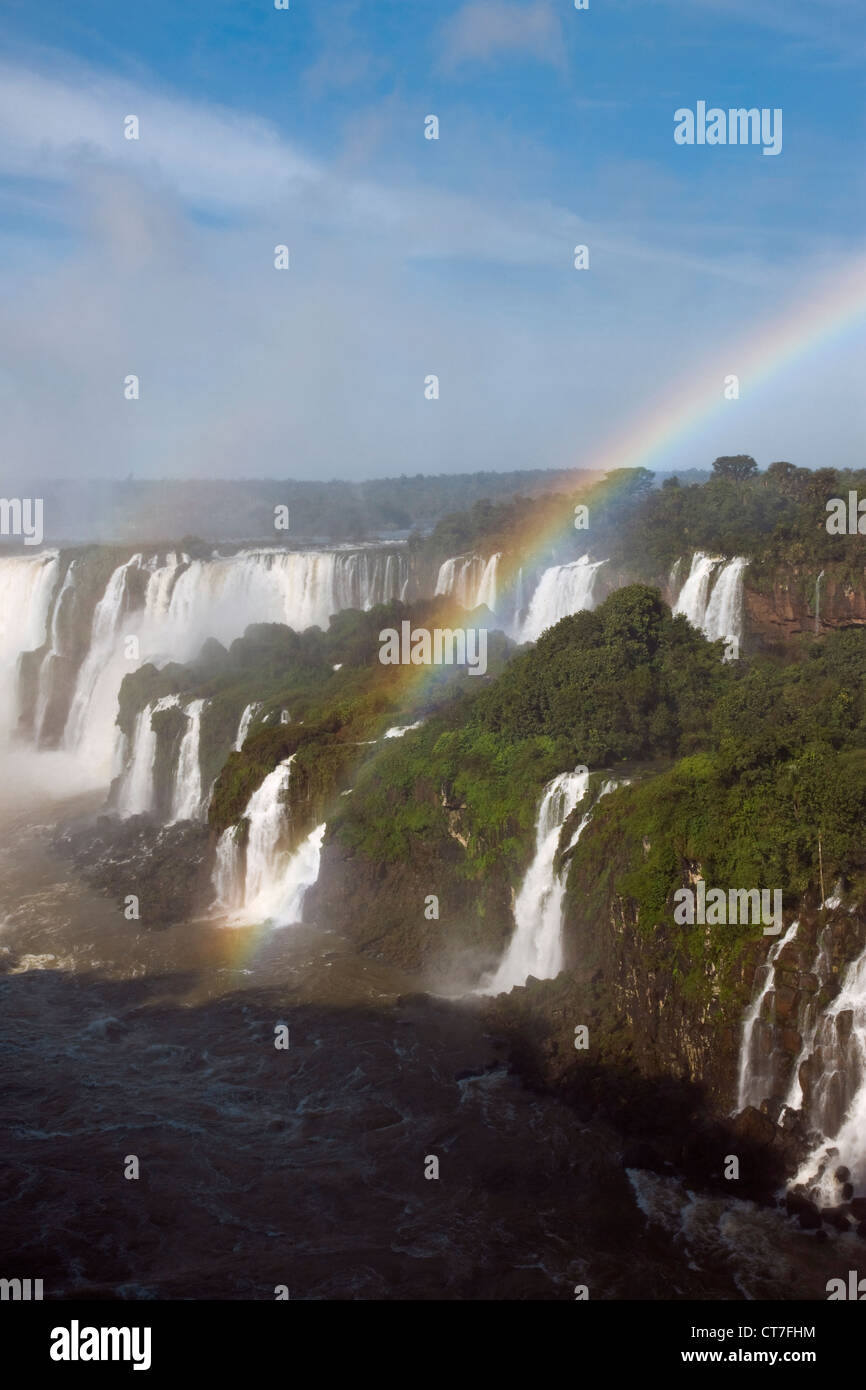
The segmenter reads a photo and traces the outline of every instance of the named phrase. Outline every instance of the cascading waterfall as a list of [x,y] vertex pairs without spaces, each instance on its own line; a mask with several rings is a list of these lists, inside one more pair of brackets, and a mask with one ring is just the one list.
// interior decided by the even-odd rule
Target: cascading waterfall
[[232,825],[221,834],[216,847],[213,886],[215,894],[215,906],[228,910],[234,910],[242,907],[244,886],[243,875],[243,855],[237,836],[238,826]]
[[483,604],[495,612],[497,597],[497,574],[501,553],[496,552],[485,561],[481,556],[475,555],[453,557],[443,562],[438,571],[434,594],[450,596],[462,607],[471,610]]
[[865,950],[847,969],[838,994],[820,1014],[811,1040],[810,1053],[820,1063],[811,1081],[805,1108],[809,1127],[823,1136],[795,1176],[794,1185],[803,1184],[823,1204],[832,1206],[838,1199],[834,1173],[838,1164],[850,1169],[852,1183],[859,1192],[866,1192],[866,954]]
[[526,617],[521,626],[517,640],[524,642],[536,641],[543,631],[559,622],[562,618],[595,607],[594,586],[598,572],[605,561],[592,562],[587,554],[572,563],[549,568],[543,573],[533,594]]
[[[791,1068],[781,1112],[801,1110],[807,1131],[818,1137],[791,1185],[803,1186],[820,1205],[835,1205],[839,1199],[834,1173],[839,1165],[849,1168],[854,1186],[866,1193],[866,949],[846,970],[838,992],[829,1004],[821,1004],[821,989],[834,978],[834,924],[827,921],[819,931],[814,959],[808,972],[814,983],[800,1003],[799,1013],[787,1023],[801,1035],[800,1050],[792,1066],[787,1059],[784,1068]],[[766,1001],[778,985],[776,973],[792,967],[783,957],[784,947],[796,939],[799,925],[796,920],[768,955],[763,975],[758,974],[755,995],[744,1019],[740,1053],[737,1107],[759,1106],[779,1092],[781,1054],[772,1052],[768,1032],[774,1027],[773,1011]],[[838,906],[837,900],[828,900],[828,907]]]
[[749,561],[741,556],[727,561],[722,557],[713,557],[697,551],[693,556],[689,575],[682,588],[673,609],[674,614],[682,614],[711,641],[741,639],[743,626],[743,575]]
[[179,747],[170,820],[174,821],[199,819],[203,811],[203,797],[200,756],[201,717],[205,702],[202,698],[191,702],[184,710],[187,720],[187,726]]
[[684,615],[694,627],[703,630],[709,596],[710,582],[714,572],[719,564],[723,563],[722,558],[709,556],[702,552],[694,552],[689,574],[680,592],[673,609],[674,615]]
[[491,612],[495,612],[497,600],[497,584],[498,568],[502,553],[496,552],[489,558],[482,573],[477,592],[475,606],[486,606]]
[[0,650],[5,658],[0,663],[0,739],[6,741],[14,733],[18,706],[18,659],[21,652],[40,648],[46,640],[52,599],[59,573],[59,554],[55,551],[45,551],[33,556],[0,556]]
[[668,584],[669,592],[672,596],[679,591],[679,579],[682,566],[682,557],[680,557],[674,562],[669,575]]
[[[0,617],[6,669],[14,672],[20,653],[49,646],[39,666],[32,735],[36,746],[57,739],[107,783],[111,778],[117,700],[123,676],[136,668],[124,647],[124,637],[137,639],[140,662],[190,661],[209,636],[227,645],[254,622],[280,622],[299,630],[315,625],[326,627],[332,614],[347,608],[371,609],[374,605],[405,597],[410,576],[407,555],[371,546],[327,551],[290,552],[263,548],[198,561],[183,553],[135,554],[114,569],[90,617],[90,642],[79,665],[73,688],[66,696],[58,672],[66,682],[70,660],[79,661],[70,645],[68,614],[76,596],[79,571],[87,578],[88,554],[73,557],[58,588],[58,553],[53,551],[32,557],[8,557],[0,574],[0,610],[20,615],[14,621]],[[4,726],[8,731],[16,724],[19,694],[9,675]],[[33,592],[28,603],[15,595],[32,581]]]
[[285,860],[284,844],[288,820],[286,798],[290,782],[294,754],[277,766],[264,780],[251,797],[244,813],[248,823],[244,887],[242,902],[248,912],[261,916],[262,920],[270,917],[277,901],[279,890],[280,872]]
[[179,704],[179,696],[170,695],[148,704],[137,716],[132,738],[132,743],[116,793],[115,802],[117,813],[123,818],[152,812],[155,796],[155,766],[157,751],[157,734],[152,725],[153,714]]
[[[530,975],[540,979],[552,978],[562,969],[561,918],[566,874],[554,872],[554,864],[563,824],[588,791],[589,773],[583,769],[557,776],[544,789],[537,817],[535,854],[514,904],[515,931],[500,965],[478,988],[478,993],[499,994],[524,984]],[[580,829],[588,822],[586,815]]]
[[347,608],[365,609],[404,596],[408,577],[408,561],[404,555],[364,549],[351,551],[290,552],[275,550],[242,551],[232,556],[190,561],[188,556],[172,556],[154,569],[148,583],[141,623],[142,657],[189,660],[208,636],[228,645],[253,622],[282,622],[298,631],[315,625],[327,627],[331,615]]
[[[800,1109],[805,1101],[800,1076],[801,1067],[808,1062],[816,1047],[816,1037],[822,1013],[817,999],[813,994],[797,1021],[802,1041],[800,1050],[792,1069],[790,1082],[785,1099],[785,1107],[792,1110]],[[830,934],[826,927],[819,933],[816,955],[811,967],[811,974],[823,984],[832,977],[832,955]]]
[[229,910],[237,923],[269,922],[276,926],[300,922],[305,894],[318,878],[321,848],[326,828],[324,822],[313,829],[294,851],[288,851],[285,844],[289,820],[286,798],[291,776],[293,755],[273,769],[251,797],[244,813],[248,826],[245,855],[238,842],[236,826],[229,827],[218,840],[213,878],[216,906]]
[[270,915],[275,925],[290,925],[302,921],[303,905],[307,890],[317,882],[320,868],[322,845],[327,824],[323,823],[314,828],[291,856],[282,876],[278,902]]
[[261,703],[254,702],[246,706],[242,713],[235,742],[233,746],[234,751],[241,751],[249,731],[253,719],[258,711],[261,707]]
[[742,557],[736,557],[724,565],[713,587],[702,626],[705,634],[710,641],[738,639],[742,636],[743,618],[743,575],[749,561]]
[[521,566],[518,571],[514,589],[514,609],[513,622],[517,631],[522,624],[524,616],[525,602],[525,588],[523,567]]
[[128,669],[118,637],[121,623],[129,603],[128,589],[130,573],[141,568],[143,556],[138,554],[112,572],[105,591],[94,612],[88,652],[79,671],[64,734],[64,746],[87,753],[88,736],[96,732],[98,737],[113,723],[119,684]]
[[43,738],[48,710],[54,690],[54,669],[62,657],[64,649],[63,619],[66,605],[71,601],[75,586],[75,563],[74,559],[68,567],[52,610],[50,623],[49,648],[42,661],[39,670],[34,727],[34,739],[38,747]]
[[822,570],[816,578],[815,591],[815,604],[814,631],[817,636],[820,631],[820,587],[821,581],[824,577],[825,572]]
[[763,1064],[767,1052],[761,1045],[762,1014],[767,997],[775,986],[775,963],[785,946],[796,937],[800,921],[794,920],[782,938],[771,947],[766,960],[756,976],[761,982],[745,1015],[743,1023],[739,1059],[737,1110],[741,1110],[750,1105],[759,1107],[762,1101],[772,1092],[774,1079],[770,1069]]

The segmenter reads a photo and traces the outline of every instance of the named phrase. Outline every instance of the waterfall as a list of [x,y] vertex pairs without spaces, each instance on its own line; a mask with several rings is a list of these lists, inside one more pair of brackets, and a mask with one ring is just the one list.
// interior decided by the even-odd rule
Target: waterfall
[[707,638],[712,641],[722,639],[729,641],[733,638],[739,639],[742,635],[743,617],[743,574],[748,562],[744,557],[735,557],[725,565],[715,582],[710,597],[702,626]]
[[820,629],[820,585],[821,581],[824,577],[825,572],[822,570],[816,578],[815,591],[815,605],[814,631],[817,636]]
[[322,823],[311,832],[291,856],[280,881],[278,901],[270,915],[274,925],[283,926],[298,923],[302,920],[303,904],[307,891],[318,880],[322,844],[327,824]]
[[[692,559],[690,571],[672,611],[684,616],[710,640],[741,638],[743,625],[743,573],[749,562],[743,557],[735,557],[729,561],[696,551]],[[724,566],[715,578],[719,565]]]
[[[478,993],[499,994],[525,983],[530,974],[540,979],[552,978],[562,969],[561,916],[566,873],[554,873],[554,864],[563,823],[587,793],[589,774],[583,770],[558,775],[544,789],[536,821],[535,853],[514,904],[515,931],[498,969],[478,988]],[[589,821],[586,815],[579,830]]]
[[248,830],[243,901],[249,912],[261,912],[262,918],[270,917],[279,876],[287,818],[286,795],[290,781],[294,753],[274,769],[251,796],[244,814],[248,821]]
[[241,716],[237,734],[235,742],[233,746],[234,751],[241,751],[249,731],[253,719],[255,715],[262,706],[260,702],[255,702],[246,706]]
[[188,722],[179,748],[170,821],[191,820],[200,818],[203,810],[203,796],[200,757],[201,714],[206,701],[199,699],[191,702],[184,710]]
[[127,608],[129,572],[141,568],[142,556],[137,554],[124,564],[115,569],[94,612],[88,652],[79,670],[64,733],[64,743],[67,747],[84,751],[89,740],[93,757],[99,757],[98,752],[92,748],[92,733],[99,738],[114,721],[119,685],[128,668],[119,644],[120,625]]
[[[34,556],[0,558],[0,629],[5,675],[0,692],[0,734],[14,730],[19,712],[17,663],[22,653],[48,647],[40,662],[31,723],[35,745],[58,741],[107,783],[111,776],[117,702],[123,676],[144,662],[190,661],[210,636],[228,646],[253,622],[280,622],[299,630],[315,625],[326,627],[332,614],[347,608],[367,609],[406,596],[410,568],[406,554],[371,546],[322,551],[293,552],[262,548],[195,560],[177,551],[134,555],[113,569],[99,597],[90,598],[89,565],[103,562],[100,554],[77,553],[68,565],[58,589],[60,555],[53,551]],[[74,640],[82,619],[90,620],[89,641],[82,654]],[[139,658],[131,660],[122,648],[121,635],[138,641]]]
[[497,599],[497,585],[498,567],[501,557],[501,553],[497,552],[490,557],[485,566],[480,579],[476,596],[475,607],[483,605],[488,607],[491,612],[495,612]]
[[294,552],[263,550],[242,552],[232,557],[193,561],[180,569],[170,588],[155,575],[153,593],[148,592],[145,632],[152,635],[152,646],[183,660],[209,635],[226,644],[241,635],[250,622],[280,622],[300,631],[315,625],[326,628],[331,615],[348,608],[366,609],[401,597],[409,574],[406,556],[369,549],[352,551]]
[[[800,1049],[790,1075],[782,1110],[801,1111],[807,1129],[813,1137],[813,1147],[791,1184],[804,1187],[820,1205],[834,1205],[839,1199],[834,1173],[838,1165],[849,1168],[854,1186],[866,1190],[866,950],[846,968],[838,992],[829,1004],[821,1005],[821,992],[834,977],[834,924],[828,921],[819,932],[815,957],[807,974],[815,978],[801,1003],[797,1017],[788,1020],[788,1028],[800,1034]],[[758,1106],[776,1093],[778,1076],[767,1032],[775,1023],[761,1017],[768,1012],[766,1000],[776,986],[776,971],[792,968],[782,957],[783,948],[796,938],[798,923],[793,922],[781,942],[771,949],[753,999],[744,1019],[740,1057],[737,1107]]]
[[14,733],[18,710],[18,659],[21,652],[40,648],[46,640],[51,604],[59,573],[59,554],[55,551],[45,551],[33,556],[10,556],[0,558],[0,650],[4,654],[0,666],[0,739],[6,740]]
[[234,825],[223,832],[218,841],[213,879],[217,905],[232,910],[232,920],[238,924],[255,921],[286,925],[300,921],[305,893],[318,877],[321,848],[326,826],[320,823],[292,853],[285,849],[285,840],[289,817],[286,798],[291,776],[292,755],[273,770],[251,796],[244,814],[249,823],[244,868]]
[[680,592],[673,610],[674,614],[683,614],[694,627],[703,630],[709,595],[710,582],[714,571],[722,561],[719,557],[711,557],[701,552],[694,552],[689,574]]
[[232,825],[220,835],[216,849],[213,883],[215,894],[215,905],[230,910],[237,909],[243,905],[242,852],[237,839],[237,826]]
[[774,1082],[772,1074],[762,1066],[762,1013],[765,1001],[775,984],[775,963],[785,946],[795,938],[800,923],[795,919],[782,938],[771,947],[766,960],[756,973],[756,982],[762,970],[760,987],[756,989],[753,1000],[746,1012],[743,1022],[739,1060],[737,1104],[737,1111],[749,1105],[760,1106],[762,1100],[772,1093]]
[[523,567],[521,566],[518,571],[517,578],[515,583],[514,602],[513,627],[515,633],[518,632],[523,620],[525,604],[524,579]]
[[669,592],[672,596],[678,592],[679,578],[682,565],[682,557],[679,557],[674,563],[669,574],[668,585]]
[[501,553],[497,552],[486,561],[478,555],[451,557],[440,565],[433,594],[450,596],[464,609],[471,610],[483,604],[495,612],[497,597],[497,574]]
[[132,738],[132,745],[116,794],[116,808],[120,816],[127,817],[152,811],[155,797],[155,765],[157,750],[157,735],[152,725],[152,718],[155,713],[179,704],[179,697],[171,694],[147,705],[137,716]]
[[838,1199],[838,1188],[833,1176],[836,1167],[841,1164],[850,1169],[852,1184],[862,1192],[866,1186],[866,954],[866,950],[847,969],[838,994],[820,1015],[812,1042],[812,1054],[818,1062],[817,1073],[811,1082],[805,1108],[809,1126],[823,1136],[794,1179],[794,1184],[804,1184],[822,1204],[833,1205]]
[[593,594],[597,572],[606,561],[592,562],[587,554],[574,562],[550,568],[544,571],[534,592],[518,638],[520,642],[534,641],[548,628],[553,626],[564,617],[595,606]]
[[68,567],[54,604],[50,622],[49,649],[43,658],[39,669],[34,726],[34,741],[38,747],[41,742],[45,729],[46,718],[54,691],[54,672],[64,652],[64,638],[62,618],[75,590],[75,563],[74,559]]

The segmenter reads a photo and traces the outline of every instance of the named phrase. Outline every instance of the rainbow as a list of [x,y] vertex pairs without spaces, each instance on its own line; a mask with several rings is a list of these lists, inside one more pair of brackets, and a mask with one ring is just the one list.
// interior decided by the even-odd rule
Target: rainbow
[[[730,406],[723,393],[725,371],[735,368],[741,385],[750,392],[858,322],[866,310],[866,260],[863,256],[821,283],[807,299],[792,307],[761,332],[746,337],[718,352],[699,370],[677,381],[669,393],[651,410],[619,433],[597,457],[575,469],[575,487],[586,487],[586,474],[591,475],[594,501],[607,501],[629,484],[619,471],[647,466],[664,460],[665,452]],[[525,527],[502,556],[498,578],[500,593],[509,595],[522,567],[543,564],[565,532],[572,532],[576,493],[561,493],[561,504],[551,509],[531,507]],[[419,704],[439,668],[427,666],[397,667],[396,700],[406,713]],[[255,954],[270,929],[255,924],[226,934],[235,940],[226,953],[237,962]],[[455,628],[465,622],[466,612],[455,600],[444,597],[436,608],[436,622]],[[720,371],[720,359],[730,365]]]
[[[744,337],[715,353],[712,361],[677,382],[655,406],[613,438],[598,456],[586,461],[580,468],[605,481],[593,490],[596,501],[614,497],[628,480],[614,476],[618,470],[648,467],[663,462],[666,452],[732,406],[722,392],[726,372],[735,370],[741,386],[750,393],[828,341],[856,325],[866,311],[866,256],[857,258],[832,275],[823,279],[806,299],[788,309],[763,330]],[[511,552],[503,554],[499,574],[500,589],[506,594],[515,586],[520,567],[542,562],[571,523],[574,496],[563,496],[563,508],[552,522],[546,514],[539,520],[533,516]],[[455,605],[451,620],[456,623],[462,610]],[[719,361],[728,364],[722,372]]]

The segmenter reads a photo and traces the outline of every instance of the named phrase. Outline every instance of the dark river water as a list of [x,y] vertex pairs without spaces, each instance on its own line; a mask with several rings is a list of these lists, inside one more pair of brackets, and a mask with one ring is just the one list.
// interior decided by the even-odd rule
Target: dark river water
[[[57,811],[6,807],[0,845],[0,1042],[3,1077],[1,1276],[43,1278],[46,1298],[273,1299],[279,1285],[294,1299],[572,1299],[583,1284],[591,1299],[824,1298],[826,1280],[855,1266],[862,1244],[850,1235],[818,1243],[775,1211],[688,1193],[676,1179],[622,1170],[619,1137],[599,1125],[588,1126],[555,1100],[530,1094],[505,1068],[502,1045],[486,1033],[476,1004],[431,999],[412,979],[362,959],[325,924],[267,932],[200,921],[149,933],[75,879],[49,846]],[[278,1025],[289,1027],[289,1048],[274,1047]],[[124,1177],[131,1155],[138,1160],[138,1179]],[[438,1178],[425,1177],[432,1157],[438,1160]]]

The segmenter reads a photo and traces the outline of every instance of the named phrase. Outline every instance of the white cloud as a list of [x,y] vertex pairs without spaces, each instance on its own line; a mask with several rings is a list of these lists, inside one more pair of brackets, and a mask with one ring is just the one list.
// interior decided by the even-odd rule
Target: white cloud
[[[131,84],[81,71],[69,78],[0,64],[0,172],[52,179],[69,177],[74,171],[107,164],[163,181],[188,201],[227,209],[267,201],[320,177],[316,165],[296,151],[269,123],[216,106],[167,97]],[[131,113],[140,119],[140,140],[124,138],[124,117]]]

